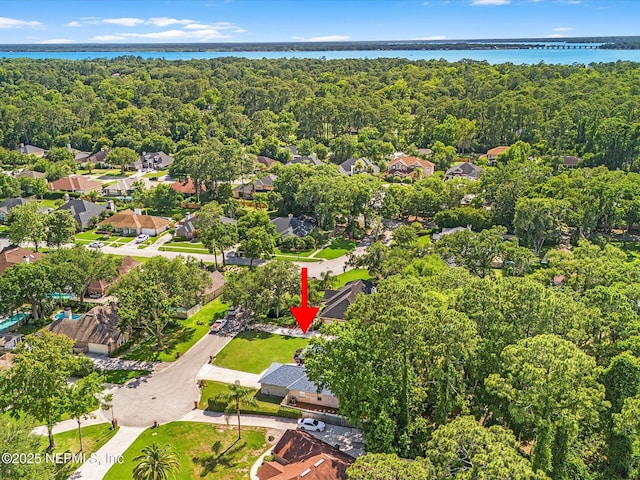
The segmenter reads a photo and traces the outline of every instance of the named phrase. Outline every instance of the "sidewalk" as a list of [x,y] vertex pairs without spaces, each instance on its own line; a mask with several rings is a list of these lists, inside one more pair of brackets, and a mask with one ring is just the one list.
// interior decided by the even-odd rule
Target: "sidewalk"
[[86,353],[85,355],[93,360],[94,364],[98,370],[142,370],[155,371],[163,366],[163,362],[140,361],[126,360],[118,358],[112,358],[106,355],[91,353]]
[[[110,421],[106,419],[104,412],[100,409],[92,412],[96,418],[89,418],[82,421],[81,426],[83,428],[87,426],[105,423],[109,423]],[[65,432],[71,430],[77,430],[78,426],[76,420],[72,419],[62,421],[54,425],[53,430],[54,434]],[[38,426],[32,430],[35,435],[48,436],[47,426]]]
[[117,458],[125,452],[147,427],[120,427],[116,435],[109,440],[102,448],[92,455],[92,460],[88,460],[70,476],[70,480],[77,480],[81,479],[92,480],[97,480],[102,479],[113,465],[113,460],[109,461],[109,459]]
[[316,332],[311,330],[304,334],[299,327],[293,328],[286,328],[268,324],[251,324],[248,328],[252,330],[257,330],[265,332],[279,335],[306,338],[308,339],[320,334]]
[[259,389],[260,385],[258,381],[261,375],[244,372],[220,367],[209,364],[205,364],[199,371],[197,375],[197,380],[211,380],[233,384],[237,380],[239,380],[241,385],[245,387]]

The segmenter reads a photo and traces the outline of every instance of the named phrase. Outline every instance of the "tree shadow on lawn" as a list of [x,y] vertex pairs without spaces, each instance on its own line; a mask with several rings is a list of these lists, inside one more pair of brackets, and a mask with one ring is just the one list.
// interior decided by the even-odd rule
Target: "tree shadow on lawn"
[[195,333],[196,329],[192,327],[188,327],[178,324],[178,326],[165,334],[163,341],[163,348],[158,351],[156,343],[158,342],[153,338],[148,338],[132,351],[123,357],[125,360],[148,361],[158,361],[161,353],[169,354],[181,343],[185,343],[191,339]]
[[201,466],[203,469],[199,476],[205,477],[211,473],[214,473],[220,466],[222,470],[230,469],[236,466],[234,455],[238,453],[246,446],[246,442],[242,439],[236,439],[233,443],[222,452],[218,453],[222,447],[222,443],[218,440],[212,445],[211,450],[215,453],[201,457],[193,457],[192,459],[195,464]]
[[295,340],[299,338],[285,335],[281,335],[277,333],[271,333],[260,330],[247,330],[242,332],[237,336],[245,340],[249,341],[262,340],[266,340],[271,338],[275,336],[281,337],[281,340]]

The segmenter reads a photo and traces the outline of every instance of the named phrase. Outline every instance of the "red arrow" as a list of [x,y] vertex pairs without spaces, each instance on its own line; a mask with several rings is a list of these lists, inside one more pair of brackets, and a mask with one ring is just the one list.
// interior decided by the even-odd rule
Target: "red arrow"
[[303,333],[306,333],[314,319],[320,307],[312,307],[308,306],[308,287],[307,268],[303,266],[301,273],[301,307],[290,307],[291,312],[295,318]]

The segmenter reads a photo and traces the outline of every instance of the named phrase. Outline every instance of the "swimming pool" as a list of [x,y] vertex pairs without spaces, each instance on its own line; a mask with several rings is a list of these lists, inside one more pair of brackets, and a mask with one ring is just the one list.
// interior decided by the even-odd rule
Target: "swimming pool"
[[[53,317],[55,321],[56,320],[60,320],[65,318],[65,316],[64,311],[60,311]],[[72,314],[71,319],[73,320],[77,320],[83,315],[76,314]]]
[[24,313],[17,313],[1,321],[0,322],[0,332],[6,331],[22,320],[26,318],[30,314]]
[[46,295],[50,298],[58,300],[59,299],[65,299],[69,300],[74,298],[74,294],[70,293],[65,293],[56,292]]

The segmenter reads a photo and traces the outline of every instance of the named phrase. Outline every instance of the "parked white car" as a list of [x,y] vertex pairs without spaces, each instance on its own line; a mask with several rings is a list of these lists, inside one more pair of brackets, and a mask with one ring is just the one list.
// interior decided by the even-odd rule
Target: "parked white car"
[[298,430],[305,430],[323,432],[326,426],[324,422],[315,419],[309,418],[302,418],[298,420]]
[[145,234],[141,234],[136,237],[135,242],[137,244],[142,243],[147,240],[149,239],[149,235]]
[[97,241],[93,241],[87,246],[90,248],[100,248],[104,247],[104,246],[103,242]]

